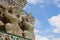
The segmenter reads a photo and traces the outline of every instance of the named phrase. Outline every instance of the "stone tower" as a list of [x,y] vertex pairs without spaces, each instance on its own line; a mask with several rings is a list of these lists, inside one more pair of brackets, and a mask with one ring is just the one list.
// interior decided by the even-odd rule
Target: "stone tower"
[[[21,36],[21,38],[18,39],[14,39],[14,40],[24,40],[28,38],[32,40],[35,40],[35,37],[34,37],[34,18],[32,17],[31,13],[30,14],[23,11],[23,8],[27,4],[27,1],[26,0],[0,0],[0,30],[1,32],[0,32],[0,38],[1,38],[2,33],[3,33],[4,36],[6,39],[3,39],[3,40],[12,40],[12,38],[8,38],[8,37],[11,37],[12,34],[13,34],[17,36],[18,35],[18,36]],[[6,36],[4,35],[4,32],[6,34]],[[3,31],[3,32],[2,32]],[[5,32],[6,32],[6,33]]]

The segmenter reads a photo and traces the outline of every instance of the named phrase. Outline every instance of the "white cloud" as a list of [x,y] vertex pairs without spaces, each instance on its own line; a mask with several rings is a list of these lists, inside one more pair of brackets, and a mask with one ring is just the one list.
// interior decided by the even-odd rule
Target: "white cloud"
[[60,40],[60,37],[56,37],[56,35],[54,34],[50,34],[52,35],[48,35],[48,38],[51,40]]
[[54,0],[54,5],[55,3],[56,7],[60,8],[60,0]]
[[33,5],[38,4],[39,7],[43,8],[50,4],[50,0],[27,0],[28,4],[35,4]]
[[56,5],[56,7],[60,8],[60,0],[27,0],[28,3],[33,4],[38,4],[36,3],[40,4],[37,6],[41,6],[39,7],[43,8],[50,4],[50,3],[54,3],[52,4]]
[[27,0],[27,2],[32,4],[36,4],[40,1],[38,0]]
[[56,16],[54,16],[47,20],[50,22],[51,26],[52,25],[55,27],[53,31],[53,32],[58,33],[60,33],[60,14]]
[[34,27],[36,28],[40,28],[40,26],[42,22],[39,21],[41,20],[35,19],[35,22]]
[[60,37],[51,37],[51,40],[60,40]]
[[38,19],[35,19],[34,29],[35,27],[34,31],[35,35],[40,33],[40,28],[39,30],[41,23]]
[[60,13],[59,15],[51,17],[49,20],[50,23],[55,26],[59,28],[60,28]]
[[48,38],[52,39],[52,38],[56,36],[53,34],[49,35],[48,34]]
[[40,35],[37,34],[41,32],[40,31],[36,29],[34,29],[35,36],[35,40],[49,40],[49,39]]
[[55,28],[53,32],[58,33],[60,33],[60,28]]
[[36,33],[39,33],[40,31],[36,29],[34,29],[35,34]]
[[40,36],[41,35],[36,35],[35,38],[35,40],[50,40],[48,38]]
[[60,40],[60,38],[52,38],[52,40]]
[[35,25],[33,26],[37,27],[34,29],[35,36],[35,40],[49,40],[49,39],[38,34],[40,33],[43,32],[37,29],[36,28],[40,28],[40,26],[42,22],[39,21],[41,20],[35,19]]
[[51,40],[60,40],[60,37],[58,37],[54,34],[50,34],[52,35],[48,35],[48,38]]

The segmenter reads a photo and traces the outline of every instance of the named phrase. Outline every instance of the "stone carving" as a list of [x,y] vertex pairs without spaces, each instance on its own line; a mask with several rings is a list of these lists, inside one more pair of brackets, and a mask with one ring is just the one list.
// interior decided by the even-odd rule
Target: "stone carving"
[[[4,3],[0,2],[0,30],[3,31],[13,34],[21,36],[25,38],[29,38],[30,39],[35,40],[34,33],[34,19],[31,14],[30,12],[30,14],[23,12],[25,11],[21,11],[21,9],[16,5],[6,4],[7,2],[6,3],[2,2]],[[22,4],[23,1],[20,0]],[[23,40],[25,39],[21,39],[19,40]],[[10,1],[11,1],[13,0],[8,0]],[[23,5],[25,5],[24,3]],[[24,2],[25,2],[25,1],[24,0]],[[6,1],[7,1],[7,0],[6,0]]]

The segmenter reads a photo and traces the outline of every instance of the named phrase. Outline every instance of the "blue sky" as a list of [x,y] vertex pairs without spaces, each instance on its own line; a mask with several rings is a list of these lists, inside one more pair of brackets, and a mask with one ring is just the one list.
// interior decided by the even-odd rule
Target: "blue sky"
[[35,36],[35,40],[60,40],[60,0],[27,0],[28,2],[26,6],[24,8],[25,11],[28,12],[32,12],[32,15],[35,19],[35,25],[34,23],[35,30],[34,28]]

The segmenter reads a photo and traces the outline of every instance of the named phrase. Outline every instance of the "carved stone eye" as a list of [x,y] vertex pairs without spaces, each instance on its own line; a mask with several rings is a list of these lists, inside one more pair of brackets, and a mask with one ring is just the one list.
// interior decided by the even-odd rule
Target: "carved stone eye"
[[1,15],[1,11],[0,13]]
[[12,13],[11,9],[9,9],[8,12],[11,13]]
[[2,15],[1,11],[0,13],[0,17]]
[[10,9],[8,12],[11,13],[12,13]]

